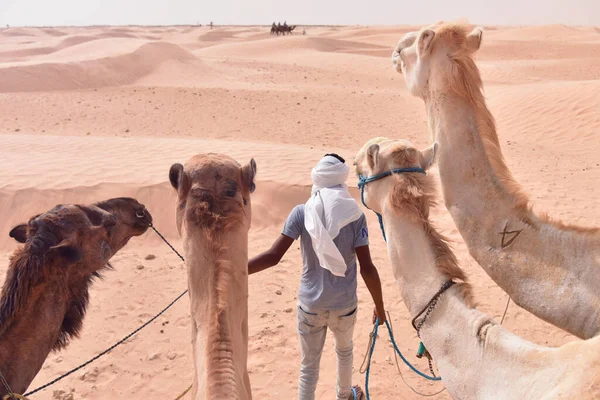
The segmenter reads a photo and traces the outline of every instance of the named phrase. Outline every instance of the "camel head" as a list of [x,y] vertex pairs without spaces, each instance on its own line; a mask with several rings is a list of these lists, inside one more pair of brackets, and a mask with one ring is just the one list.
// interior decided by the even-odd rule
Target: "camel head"
[[65,261],[76,263],[82,261],[84,253],[88,257],[91,265],[102,266],[119,250],[126,244],[131,237],[143,234],[151,224],[152,218],[143,205],[131,198],[114,198],[91,205],[58,205],[47,212],[35,216],[26,224],[19,224],[10,231],[9,235],[17,241],[26,245],[26,249],[32,254],[42,256],[55,254],[65,257]]
[[127,244],[132,237],[139,236],[145,233],[152,224],[152,217],[143,204],[139,203],[136,199],[124,197],[113,198],[93,204],[97,207],[111,214],[116,219],[116,223],[111,229],[109,243],[114,254]]
[[202,230],[224,232],[241,227],[246,231],[250,229],[251,213],[250,193],[255,189],[256,162],[252,158],[247,165],[242,167],[233,159],[224,155],[210,153],[193,156],[184,166],[178,163],[172,165],[169,174],[170,183],[177,192],[177,226],[180,234],[191,229],[198,228]]
[[58,205],[52,209],[30,219],[28,223],[19,225],[11,230],[10,235],[18,241],[25,244],[23,251],[31,256],[44,260],[44,266],[48,266],[58,263],[69,266],[77,264],[86,265],[93,264],[95,269],[101,269],[113,254],[109,244],[109,235],[111,230],[116,224],[116,218],[109,213],[95,206],[65,205]]
[[242,166],[226,155],[210,153],[195,155],[183,165],[178,163],[172,165],[169,172],[169,180],[177,194],[176,223],[182,239],[188,276],[188,285],[190,297],[195,371],[192,393],[194,399],[251,399],[251,394],[247,366],[248,320],[248,233],[251,222],[251,207],[250,196],[255,187],[256,162],[252,158],[247,165]]
[[423,29],[405,34],[396,46],[392,54],[392,61],[398,73],[403,74],[406,85],[410,93],[425,100],[432,91],[442,90],[441,84],[453,86],[464,85],[466,66],[468,71],[477,69],[472,57],[475,52],[480,48],[483,32],[481,28],[475,28],[471,30],[466,25],[454,24],[436,24]]
[[[388,171],[404,168],[421,168],[426,171],[434,164],[438,147],[436,143],[423,151],[419,151],[408,140],[392,140],[382,137],[369,140],[359,151],[354,162],[356,175],[364,177],[372,177]],[[364,201],[367,206],[378,213],[383,214],[383,209],[388,205],[398,205],[406,200],[412,200],[421,196],[430,195],[423,192],[424,187],[431,185],[422,183],[422,178],[428,178],[419,173],[411,172],[409,173],[395,173],[391,176],[369,182],[364,188]]]

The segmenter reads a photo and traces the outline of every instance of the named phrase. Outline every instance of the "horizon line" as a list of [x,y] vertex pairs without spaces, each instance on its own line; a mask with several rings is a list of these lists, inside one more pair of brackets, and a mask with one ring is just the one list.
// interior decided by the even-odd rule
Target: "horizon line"
[[[4,24],[8,26],[0,26],[0,30],[16,28],[83,28],[124,27],[146,27],[150,28],[173,27],[181,27],[200,28],[209,27],[210,23],[205,23],[201,24],[117,24],[63,25],[16,25]],[[414,24],[288,24],[288,26],[307,27],[317,28],[322,27],[328,28],[329,27],[339,28],[348,27],[396,27],[401,28],[405,27],[426,26],[432,24],[419,24]],[[583,25],[556,23],[546,23],[542,24],[538,23],[526,24],[475,24],[468,22],[460,22],[465,24],[475,26],[501,28],[507,27],[511,28],[520,27],[529,27],[534,26],[538,27],[553,26],[558,26],[576,28],[600,28],[600,25]],[[265,27],[269,28],[272,24],[213,24],[212,28],[226,28],[230,27],[237,28]],[[438,22],[453,22],[451,21],[435,21]]]

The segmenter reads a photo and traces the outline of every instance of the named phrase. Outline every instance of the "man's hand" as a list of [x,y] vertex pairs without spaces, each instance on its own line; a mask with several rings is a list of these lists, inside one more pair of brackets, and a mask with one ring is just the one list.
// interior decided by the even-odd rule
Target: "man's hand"
[[373,324],[377,318],[381,326],[386,320],[385,310],[383,302],[381,284],[379,276],[376,268],[372,262],[368,245],[358,247],[355,249],[360,265],[361,270],[360,271],[364,281],[372,297],[375,304],[375,308],[373,316]]
[[372,322],[374,325],[377,319],[378,321],[380,326],[384,324],[386,321],[386,317],[385,310],[381,310],[381,312],[377,310],[377,307],[375,307],[373,313],[373,317]]

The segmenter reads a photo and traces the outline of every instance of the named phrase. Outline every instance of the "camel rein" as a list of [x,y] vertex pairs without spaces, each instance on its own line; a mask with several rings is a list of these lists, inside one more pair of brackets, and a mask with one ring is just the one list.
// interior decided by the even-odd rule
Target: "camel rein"
[[[428,376],[416,368],[403,356],[396,343],[390,321],[390,317],[388,312],[388,317],[385,322],[394,350],[394,356],[397,368],[404,383],[415,393],[424,397],[431,397],[443,392],[445,388],[435,393],[429,394],[420,393],[406,382],[399,368],[396,353],[406,365],[417,374],[426,379],[433,381],[440,381],[442,377],[436,377],[432,365],[432,358],[422,342],[420,342],[416,357],[421,358],[425,355],[428,360],[429,368],[432,376]],[[396,174],[417,172],[427,175],[424,169],[416,167],[394,169],[372,176],[363,177],[359,175],[358,187],[361,193],[361,202],[368,209],[372,211],[377,215],[380,227],[384,240],[387,241],[382,215],[368,206],[365,201],[364,194],[365,188],[368,183]],[[411,323],[417,334],[420,340],[420,330],[428,317],[434,309],[439,299],[444,292],[457,282],[448,279],[441,287],[422,310],[412,319]],[[375,346],[379,323],[377,317],[371,333],[367,351],[360,370],[361,373],[365,373],[365,391],[367,400],[371,400],[368,387],[371,361]],[[507,311],[510,300],[510,296],[500,323],[502,324]],[[423,314],[425,314],[419,322],[415,322]],[[363,370],[364,363],[367,362],[367,369]]]
[[[37,388],[22,395],[13,393],[1,370],[0,373],[0,379],[8,393],[1,400],[28,400],[26,396],[29,396],[43,390],[79,370],[90,364],[111,351],[126,341],[155,320],[171,307],[189,291],[186,289],[157,314],[132,332],[107,349],[92,358],[79,366],[69,371],[55,379]],[[180,259],[185,262],[184,258],[150,222],[149,227],[153,229],[156,234],[163,240]],[[176,400],[181,398],[191,389],[191,384],[185,391],[176,398]],[[135,214],[137,218],[142,219],[146,216],[143,211]]]
[[[359,175],[358,187],[361,192],[361,203],[368,209],[372,211],[377,215],[380,227],[384,240],[387,241],[382,215],[369,207],[366,203],[364,195],[366,184],[397,174],[417,172],[423,174],[427,174],[425,170],[419,167],[410,167],[408,168],[400,168],[389,170],[373,176],[365,176]],[[435,376],[432,365],[429,353],[424,353],[426,351],[421,341],[417,357],[421,358],[422,354],[426,354],[429,362],[429,368],[432,376],[427,375],[417,369],[403,356],[396,343],[390,323],[387,319],[385,323],[393,346],[395,351],[394,355],[398,354],[403,361],[408,366],[417,374],[428,380],[437,381],[442,379]],[[421,312],[411,321],[417,332],[418,337],[420,328],[435,306],[441,294],[455,283],[449,279],[432,298]],[[365,378],[365,391],[367,400],[371,400],[368,387],[371,359],[374,351],[377,335],[379,323],[377,318],[372,332],[370,335],[370,341],[368,353],[363,364],[368,359]],[[420,322],[418,328],[415,325],[415,321],[422,313],[426,313],[424,317]]]

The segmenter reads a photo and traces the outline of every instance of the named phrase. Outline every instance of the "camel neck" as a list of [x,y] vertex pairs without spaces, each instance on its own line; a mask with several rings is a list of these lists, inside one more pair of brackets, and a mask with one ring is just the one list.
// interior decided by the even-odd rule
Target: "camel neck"
[[[501,371],[503,379],[519,379],[520,359],[511,358],[514,369],[505,369],[503,362],[511,352],[503,347],[502,343],[515,343],[516,348],[520,348],[522,358],[527,359],[527,353],[536,347],[505,331],[501,327],[490,324],[491,318],[466,304],[460,285],[453,285],[441,295],[434,309],[427,317],[420,330],[420,338],[431,355],[447,389],[454,398],[475,398],[481,395],[480,390],[492,390],[499,398],[508,397],[505,387],[495,387],[495,378],[480,372],[491,370]],[[409,311],[411,318],[417,315],[448,279],[438,268],[431,243],[421,222],[384,207],[383,217],[388,235],[387,247],[395,279],[399,284],[403,300]],[[482,357],[482,349],[489,345],[491,350]],[[412,347],[416,347],[418,343],[416,337]]]
[[[384,206],[383,220],[387,236],[388,252],[392,265],[395,280],[400,286],[402,296],[412,318],[424,308],[436,293],[449,278],[438,270],[435,264],[435,254],[433,253],[422,222],[403,215]],[[447,293],[441,297],[446,297]]]
[[191,304],[192,330],[196,372],[195,383],[196,399],[247,399],[250,392],[250,388],[247,367],[248,321],[247,240],[247,234],[234,234],[227,236],[227,240],[219,250],[198,241],[199,234],[184,242]]
[[[595,245],[591,236],[579,233],[575,230],[566,230],[551,224],[531,212],[524,195],[519,195],[518,187],[502,159],[492,117],[482,99],[476,107],[457,95],[445,92],[436,92],[426,102],[430,128],[439,144],[438,157],[439,173],[446,206],[471,255],[486,272],[511,298],[518,305],[544,320],[584,339],[598,335],[600,318],[598,293],[594,288],[599,280],[595,268],[599,262],[593,257]],[[557,293],[572,292],[574,287],[578,288],[572,296],[557,296]]]
[[[64,282],[57,282],[52,281],[38,284],[32,288],[25,304],[20,305],[20,310],[15,316],[9,328],[0,337],[0,368],[15,393],[23,394],[27,389],[43,365],[48,355],[57,343],[67,308],[65,297],[60,288]],[[4,395],[4,386],[0,384],[0,398]]]
[[440,145],[437,159],[445,203],[453,218],[458,218],[462,223],[457,224],[463,235],[472,236],[474,240],[483,232],[489,229],[489,224],[498,224],[495,216],[510,215],[514,207],[514,200],[502,185],[486,153],[481,136],[481,129],[495,129],[491,114],[483,112],[456,94],[446,93],[434,93],[426,102],[429,126],[435,139]]

